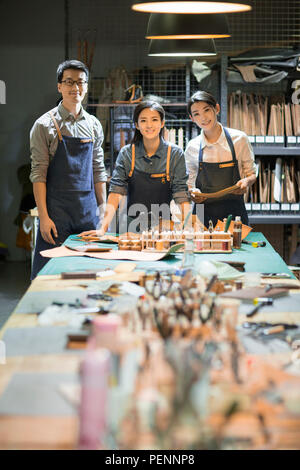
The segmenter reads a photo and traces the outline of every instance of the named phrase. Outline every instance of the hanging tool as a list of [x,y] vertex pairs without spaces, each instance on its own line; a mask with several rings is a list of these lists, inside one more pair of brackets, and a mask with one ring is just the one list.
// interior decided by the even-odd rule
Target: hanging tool
[[82,59],[82,43],[81,39],[82,37],[81,32],[82,31],[78,30],[77,48],[77,58],[80,62]]
[[87,30],[87,31],[84,38],[83,47],[83,61],[87,66],[88,60],[88,42],[87,38],[90,32],[90,30]]
[[91,45],[91,49],[90,54],[89,56],[87,65],[89,70],[91,70],[92,66],[92,65],[94,54],[96,42],[97,31],[96,29],[94,30],[93,41]]

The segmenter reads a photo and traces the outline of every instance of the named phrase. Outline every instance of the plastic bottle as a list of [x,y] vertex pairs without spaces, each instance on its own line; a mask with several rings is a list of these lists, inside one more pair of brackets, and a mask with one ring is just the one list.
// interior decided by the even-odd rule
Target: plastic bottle
[[236,216],[235,218],[233,230],[233,247],[238,249],[241,248],[242,236],[242,225],[241,218],[240,216]]
[[181,269],[193,269],[194,267],[195,260],[194,249],[194,236],[193,232],[187,232],[185,235],[185,244],[183,257],[182,262]]
[[109,314],[104,316],[98,316],[93,319],[93,334],[89,341],[88,349],[97,348],[106,348],[113,352],[115,352],[118,348],[118,331],[121,325],[121,319],[119,315],[113,314]]
[[110,354],[108,350],[104,349],[96,349],[87,351],[82,363],[80,372],[81,378],[81,400],[79,414],[80,425],[79,436],[79,441],[78,448],[81,450],[97,450],[105,447],[105,438],[107,430],[107,412],[108,390],[108,383],[110,364]]

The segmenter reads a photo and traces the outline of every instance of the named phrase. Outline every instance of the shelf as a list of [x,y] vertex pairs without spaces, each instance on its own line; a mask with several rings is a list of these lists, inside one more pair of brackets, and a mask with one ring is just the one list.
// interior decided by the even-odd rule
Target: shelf
[[[140,103],[106,103],[102,104],[92,103],[87,103],[87,106],[90,107],[117,107],[126,106],[133,107],[131,106],[136,106]],[[186,107],[187,105],[187,103],[180,102],[178,103],[159,103],[160,105],[164,107],[168,106],[181,107],[179,106]]]
[[269,214],[271,215],[265,214],[254,214],[248,213],[249,222],[252,224],[300,224],[300,214]]
[[252,147],[255,155],[260,156],[268,155],[285,156],[294,156],[299,155],[300,157],[300,146],[296,147],[271,146],[257,146],[253,145]]

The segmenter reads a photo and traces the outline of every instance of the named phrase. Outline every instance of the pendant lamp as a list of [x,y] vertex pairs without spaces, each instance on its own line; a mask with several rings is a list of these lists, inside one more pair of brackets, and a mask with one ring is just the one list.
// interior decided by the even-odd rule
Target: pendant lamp
[[176,14],[162,14],[154,13],[150,15],[146,36],[147,39],[198,39],[221,38],[231,37],[230,36],[229,28],[226,16],[222,14],[195,15],[191,14],[180,15]]
[[188,40],[165,40],[155,39],[150,41],[148,52],[148,56],[166,56],[175,57],[179,56],[183,57],[202,56],[213,56],[217,54],[214,41],[213,39]]
[[231,13],[238,12],[249,11],[253,8],[248,4],[241,3],[232,0],[210,1],[184,1],[135,1],[131,8],[136,11],[152,13],[168,13],[191,14],[223,13]]

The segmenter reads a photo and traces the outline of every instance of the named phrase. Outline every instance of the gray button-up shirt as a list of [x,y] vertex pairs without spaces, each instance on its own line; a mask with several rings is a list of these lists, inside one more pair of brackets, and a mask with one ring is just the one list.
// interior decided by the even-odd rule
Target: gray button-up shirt
[[[105,182],[107,178],[104,162],[104,153],[102,148],[103,138],[103,132],[101,124],[96,117],[89,114],[82,108],[77,118],[64,107],[61,102],[58,106],[51,110],[56,120],[62,135],[74,137],[92,137],[92,128],[94,133],[93,160],[93,169],[94,183],[101,182]],[[31,169],[30,179],[32,183],[38,182],[42,182],[46,183],[48,167],[51,160],[55,154],[59,140],[55,126],[48,111],[38,119],[34,124],[30,133]]]
[[[173,199],[178,204],[189,201],[187,182],[188,176],[186,168],[185,160],[183,151],[178,146],[165,141],[161,137],[160,144],[154,156],[148,157],[142,142],[136,143],[135,160],[135,169],[139,171],[151,174],[154,173],[165,173],[166,169],[167,155],[168,145],[171,144],[170,171],[170,181]],[[111,179],[109,191],[123,195],[127,195],[129,178],[129,173],[131,168],[132,156],[132,149],[131,145],[125,145],[120,151],[117,159],[115,168]]]

